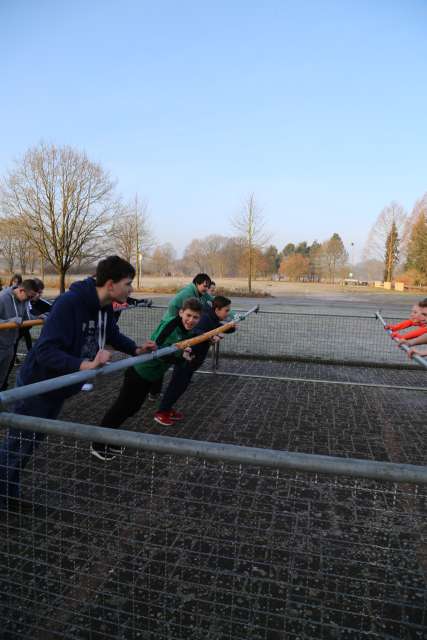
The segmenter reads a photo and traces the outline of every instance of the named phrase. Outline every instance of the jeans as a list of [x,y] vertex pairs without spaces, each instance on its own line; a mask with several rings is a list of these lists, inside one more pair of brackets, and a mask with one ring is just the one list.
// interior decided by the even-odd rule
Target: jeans
[[[24,431],[17,429],[9,429],[0,447],[0,503],[5,501],[8,497],[13,498],[20,497],[20,479],[21,471],[27,464],[33,452],[34,448],[44,440],[46,434],[39,432]],[[21,401],[15,405],[14,412],[21,415],[35,416],[42,418],[56,419],[61,411],[63,400],[57,398],[53,399],[47,394],[38,396]],[[21,386],[18,374],[17,386]]]

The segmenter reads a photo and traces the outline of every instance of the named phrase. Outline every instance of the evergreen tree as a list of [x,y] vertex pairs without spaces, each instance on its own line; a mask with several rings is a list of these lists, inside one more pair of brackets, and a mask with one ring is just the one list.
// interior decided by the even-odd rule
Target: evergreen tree
[[387,236],[385,248],[385,253],[384,260],[385,264],[384,271],[384,281],[388,282],[392,281],[394,269],[398,262],[399,256],[399,244],[400,242],[396,223],[393,222],[390,230]]
[[425,211],[421,211],[411,230],[408,244],[408,248],[406,265],[406,269],[415,269],[424,275],[427,275],[427,223]]

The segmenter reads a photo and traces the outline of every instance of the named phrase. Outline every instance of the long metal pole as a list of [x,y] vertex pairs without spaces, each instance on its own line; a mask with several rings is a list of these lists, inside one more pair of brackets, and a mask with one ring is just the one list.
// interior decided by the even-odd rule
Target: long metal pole
[[82,440],[99,442],[104,444],[119,445],[170,455],[188,456],[215,461],[227,461],[233,463],[312,473],[322,473],[332,475],[339,475],[402,483],[427,484],[427,467],[412,465],[292,452],[201,441],[115,429],[106,428],[83,424],[5,413],[0,413],[0,426],[33,432],[36,426],[38,432]]
[[37,319],[33,320],[28,320],[24,321],[20,324],[18,324],[14,322],[8,322],[0,323],[0,330],[4,330],[18,328],[18,329],[35,326],[44,324],[44,320],[40,319]]
[[174,345],[160,349],[154,352],[124,359],[107,365],[103,367],[96,369],[81,371],[19,387],[6,391],[0,393],[0,405],[7,404],[76,384],[81,384],[100,375],[105,375],[172,354],[184,349],[206,341],[214,336],[225,332],[239,322],[251,314],[258,311],[257,305],[235,320],[234,320],[214,330],[193,338],[179,342]]
[[[414,360],[423,367],[427,369],[427,360],[418,354],[414,354],[412,358]],[[390,329],[386,329],[386,323],[379,310],[375,314],[376,318],[379,319],[383,326],[385,331],[391,336],[392,332]],[[392,336],[392,340],[398,344],[399,348],[406,353],[410,352],[410,347],[404,344],[400,343],[394,338]]]

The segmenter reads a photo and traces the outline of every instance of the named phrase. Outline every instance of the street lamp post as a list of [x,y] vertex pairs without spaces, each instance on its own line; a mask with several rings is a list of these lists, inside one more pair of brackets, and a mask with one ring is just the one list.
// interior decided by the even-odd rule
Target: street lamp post
[[142,252],[139,252],[138,255],[138,289],[140,286],[140,279],[142,276]]

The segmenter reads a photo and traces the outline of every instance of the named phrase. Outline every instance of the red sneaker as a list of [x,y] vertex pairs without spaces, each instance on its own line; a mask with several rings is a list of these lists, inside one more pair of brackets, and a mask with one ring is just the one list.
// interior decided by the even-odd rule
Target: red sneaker
[[158,423],[164,426],[172,426],[174,423],[170,416],[170,411],[159,411],[154,414],[154,420]]
[[179,421],[183,420],[185,416],[184,415],[182,412],[178,411],[172,409],[172,410],[169,411],[169,416],[171,420],[175,421]]

